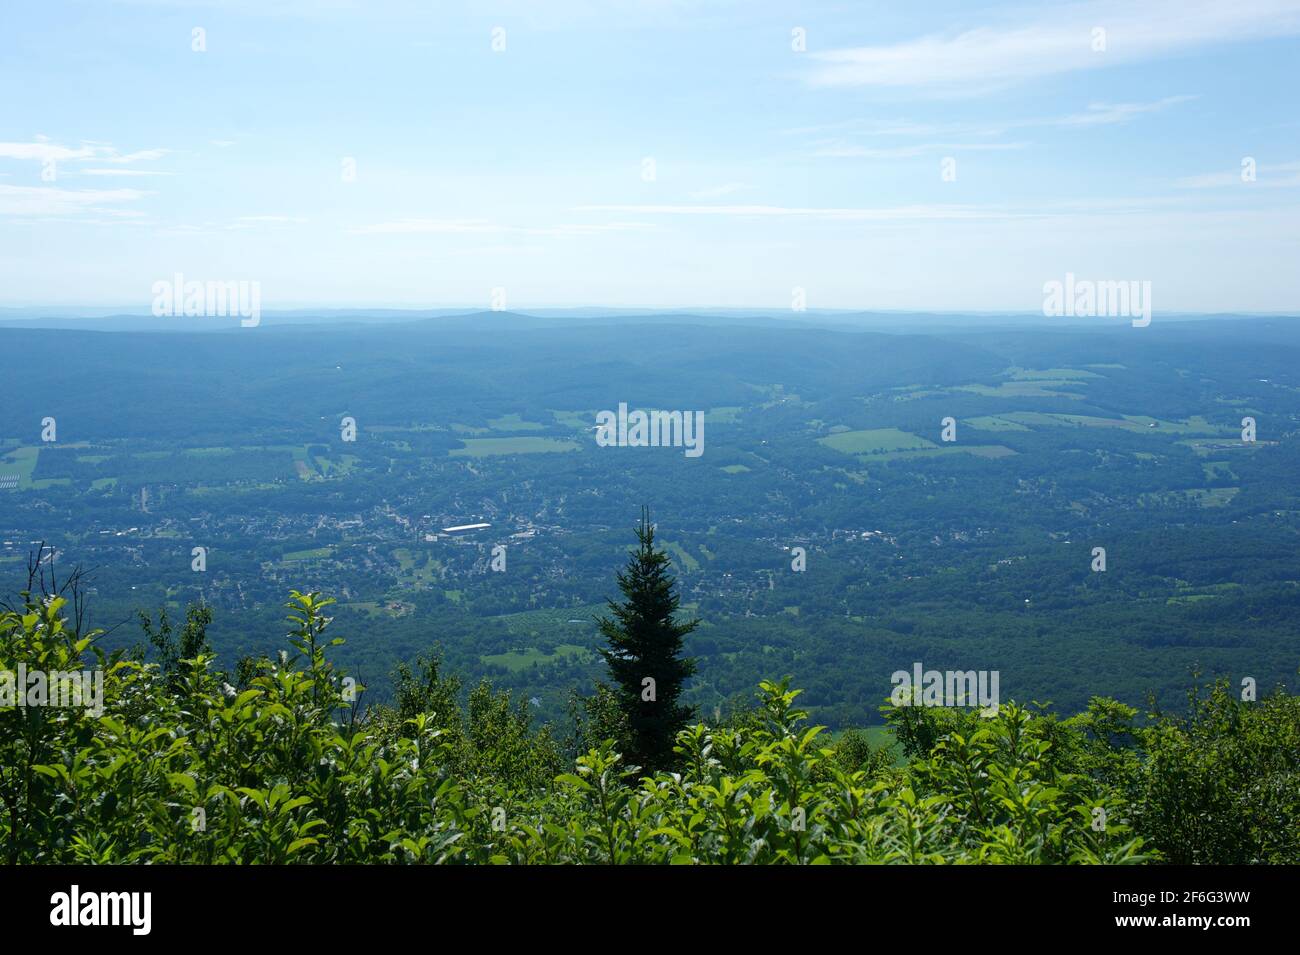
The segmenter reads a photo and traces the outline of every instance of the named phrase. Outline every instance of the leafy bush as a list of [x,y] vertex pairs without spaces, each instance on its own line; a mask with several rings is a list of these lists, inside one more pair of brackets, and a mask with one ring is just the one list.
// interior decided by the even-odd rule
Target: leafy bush
[[289,603],[293,651],[245,665],[234,686],[203,651],[170,669],[122,654],[105,657],[63,617],[63,598],[25,594],[22,609],[0,613],[0,668],[78,669],[91,659],[104,668],[104,708],[0,707],[0,833],[10,863],[1131,863],[1151,861],[1298,861],[1300,710],[1294,697],[1274,696],[1258,704],[1238,703],[1220,686],[1181,720],[1159,715],[1149,727],[1134,728],[1132,709],[1097,700],[1086,714],[1066,720],[1005,704],[995,717],[915,708],[887,712],[910,762],[904,766],[853,732],[833,743],[807,721],[787,683],[762,683],[758,707],[721,725],[690,725],[677,735],[678,772],[641,776],[606,740],[585,748],[569,767],[548,728],[532,729],[527,708],[485,684],[474,689],[462,714],[457,682],[442,675],[435,659],[398,672],[396,704],[364,711],[328,658],[328,598],[294,592]]

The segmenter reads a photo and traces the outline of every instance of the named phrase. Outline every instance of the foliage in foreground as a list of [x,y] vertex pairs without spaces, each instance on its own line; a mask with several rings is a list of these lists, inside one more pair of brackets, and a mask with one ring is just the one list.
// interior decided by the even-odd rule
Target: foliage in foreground
[[[894,710],[887,714],[911,762],[902,768],[854,732],[833,743],[795,707],[797,690],[764,682],[758,707],[720,726],[690,725],[677,736],[678,771],[642,777],[606,742],[589,742],[571,765],[547,729],[531,729],[526,709],[482,684],[461,713],[456,684],[440,675],[434,662],[399,674],[397,704],[365,713],[345,702],[347,684],[327,659],[325,598],[295,592],[290,603],[294,653],[241,668],[239,676],[216,673],[207,654],[155,664],[119,655],[105,660],[103,715],[70,708],[0,707],[0,857],[11,863],[374,863],[1072,863],[1300,861],[1300,699],[1279,695],[1247,705],[1218,686],[1182,720],[1157,715],[1149,727],[1135,727],[1132,709],[1100,699],[1082,716],[1062,721],[1009,704],[990,720],[960,711]],[[0,669],[75,670],[98,651],[62,617],[63,598],[25,594],[22,609],[0,613]]]

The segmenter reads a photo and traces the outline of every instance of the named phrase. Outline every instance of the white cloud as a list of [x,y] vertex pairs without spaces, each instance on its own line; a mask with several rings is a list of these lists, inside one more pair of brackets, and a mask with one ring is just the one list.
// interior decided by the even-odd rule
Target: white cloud
[[1090,104],[1085,112],[1071,115],[1052,121],[1054,125],[1067,126],[1087,126],[1126,123],[1140,115],[1158,112],[1172,105],[1196,99],[1197,97],[1189,95],[1179,95],[1164,98],[1153,102],[1116,104],[1096,103]]
[[737,182],[731,182],[689,193],[689,198],[700,200],[722,198],[748,188],[745,184]]
[[79,174],[95,176],[129,177],[173,176],[173,173],[160,171],[111,168],[87,168],[78,170]]
[[609,223],[566,223],[546,228],[532,228],[517,230],[525,234],[538,235],[590,235],[619,232],[642,232],[652,230],[653,226],[647,223],[631,222],[613,222]]
[[764,205],[687,205],[673,204],[651,205],[591,205],[578,207],[577,211],[625,214],[682,216],[699,216],[846,221],[915,222],[941,220],[967,221],[986,220],[1027,220],[1061,218],[1096,218],[1123,221],[1122,216],[1145,213],[1186,211],[1188,200],[1180,197],[1137,196],[1139,197],[1070,199],[1021,205],[977,204],[919,204],[879,207],[815,207]]
[[358,227],[350,230],[357,234],[441,233],[445,234],[490,233],[500,231],[499,227],[482,220],[439,220],[423,218],[408,218]]
[[151,161],[159,159],[168,154],[171,150],[163,149],[154,149],[142,150],[122,155],[117,153],[111,146],[107,148],[108,155],[103,157],[103,161],[112,163],[127,164],[142,161]]
[[1179,94],[1145,102],[1115,104],[1099,102],[1089,104],[1083,111],[1060,116],[1039,117],[973,122],[924,123],[907,120],[871,120],[855,119],[809,127],[784,130],[787,135],[826,133],[845,136],[880,137],[963,137],[989,140],[1015,130],[1038,128],[1083,126],[1129,122],[1139,116],[1158,112],[1175,105],[1196,100],[1196,95]]
[[54,143],[47,137],[38,135],[30,142],[0,142],[0,158],[43,162],[71,162],[93,160],[99,162],[122,165],[160,159],[171,151],[163,149],[151,149],[122,154],[109,144],[87,141],[83,141],[79,147],[73,148]]
[[562,224],[546,227],[528,227],[504,225],[482,220],[446,220],[419,218],[408,218],[358,227],[348,230],[355,234],[464,234],[548,236],[596,234],[614,232],[645,231],[653,227],[643,223],[622,222],[587,224]]
[[[932,123],[919,123],[907,120],[878,120],[852,119],[838,122],[781,130],[784,135],[800,135],[822,133],[846,133],[879,136],[928,136],[960,134],[969,128],[967,124],[957,123],[936,124]],[[993,132],[1001,132],[1004,127],[1000,125]]]
[[190,224],[172,224],[159,229],[158,234],[164,236],[179,236],[212,235],[218,234],[217,230],[207,225],[202,226]]
[[126,217],[140,214],[126,210],[116,210],[111,207],[140,200],[150,194],[135,189],[87,190],[72,190],[55,187],[15,186],[0,184],[0,215],[31,217],[61,217],[78,216],[90,213]]
[[1024,149],[1029,144],[1024,142],[1011,143],[923,143],[904,146],[884,147],[871,147],[841,143],[829,144],[815,150],[812,155],[823,158],[848,158],[889,159],[910,158],[932,152],[993,151]]
[[1179,178],[1173,184],[1179,188],[1194,189],[1229,188],[1272,188],[1300,186],[1300,161],[1275,164],[1261,164],[1256,167],[1256,182],[1243,182],[1240,168],[1230,171],[1216,172]]
[[764,205],[665,205],[596,205],[579,207],[578,211],[625,213],[629,214],[752,217],[760,218],[787,217],[829,220],[923,220],[1030,217],[1035,213],[1017,213],[992,207],[981,207],[962,205],[916,205],[872,208],[830,207],[795,207]]
[[[1175,105],[1197,99],[1192,95],[1175,95],[1152,101],[1131,103],[1091,103],[1084,111],[1062,116],[1005,120],[1000,122],[957,122],[941,124],[927,124],[898,120],[852,120],[815,127],[785,131],[789,134],[823,132],[837,135],[811,143],[812,156],[820,158],[906,159],[933,152],[991,151],[1023,149],[1032,144],[1023,141],[1001,142],[996,139],[1012,131],[1047,128],[1081,128],[1128,123],[1141,116],[1157,113]],[[854,139],[900,139],[949,135],[955,138],[944,141],[929,139],[909,144],[882,146],[857,144]]]
[[[806,76],[811,85],[821,87],[915,87],[959,93],[976,93],[1030,78],[1121,64],[1168,54],[1200,46],[1271,36],[1288,36],[1300,33],[1300,0],[1153,0],[1140,4],[1107,0],[1061,7],[1049,19],[1038,13],[996,26],[984,26],[954,34],[934,34],[895,44],[833,50],[809,55],[820,64]],[[1093,28],[1105,29],[1106,47],[1102,53],[1093,50]]]
[[243,216],[237,217],[236,222],[251,224],[272,224],[295,223],[304,223],[308,220],[304,218],[279,215],[255,215],[253,216]]
[[28,143],[4,142],[0,144],[0,158],[45,162],[52,161],[59,162],[93,158],[101,151],[96,147],[84,144],[76,150],[55,144],[39,136],[35,141]]

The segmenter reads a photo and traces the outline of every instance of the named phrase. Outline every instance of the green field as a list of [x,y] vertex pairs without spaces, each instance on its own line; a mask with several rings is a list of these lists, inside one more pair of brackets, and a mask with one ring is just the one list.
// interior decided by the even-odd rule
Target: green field
[[407,425],[378,425],[372,424],[368,425],[366,430],[377,434],[392,433],[411,433],[438,432],[448,430],[444,427],[436,424],[414,422]]
[[278,489],[277,484],[265,482],[257,482],[246,485],[232,486],[220,486],[200,485],[187,488],[185,493],[199,497],[239,497]]
[[581,411],[551,410],[550,412],[559,425],[573,430],[584,431],[591,430],[595,425],[596,411]]
[[281,559],[286,562],[320,559],[330,557],[333,552],[333,546],[326,546],[317,548],[301,550],[285,553]]
[[519,672],[535,665],[542,665],[568,658],[586,659],[592,656],[592,651],[585,647],[573,644],[558,644],[550,654],[531,647],[512,650],[499,654],[485,655],[479,658],[484,664],[501,666],[513,672]]
[[1059,397],[1080,399],[1084,396],[1078,392],[1056,390],[1062,387],[1081,384],[1080,380],[1070,379],[1036,379],[1032,380],[1015,380],[1002,382],[995,387],[981,384],[960,386],[953,390],[969,392],[987,397],[1008,398],[1033,397]]
[[1177,434],[1200,434],[1217,435],[1226,433],[1224,428],[1213,424],[1199,416],[1194,416],[1183,422],[1164,420],[1140,415],[1124,415],[1118,418],[1108,418],[1086,415],[1033,412],[1013,412],[998,416],[1001,420],[1027,425],[1058,427],[1078,426],[1093,428],[1113,428],[1135,432],[1159,432]]
[[889,452],[880,455],[888,460],[918,458],[948,454],[969,454],[977,457],[988,458],[999,458],[1011,456],[1016,453],[1013,449],[1000,445],[969,445],[957,443],[927,448]]
[[526,431],[538,431],[545,430],[545,425],[538,423],[524,420],[517,414],[514,413],[488,420],[488,424],[492,430],[507,432]]
[[1222,487],[1220,488],[1197,488],[1164,492],[1157,494],[1144,494],[1139,497],[1139,502],[1145,506],[1175,503],[1190,504],[1205,508],[1224,507],[1230,504],[1240,491],[1240,487]]
[[312,462],[323,477],[340,476],[345,476],[350,473],[353,468],[360,459],[357,455],[342,454],[337,461],[320,455],[313,456]]
[[697,571],[700,565],[698,560],[683,548],[678,542],[662,541],[664,549],[668,551],[679,570],[683,569],[689,572]]
[[0,458],[0,475],[6,475],[17,474],[19,478],[19,488],[31,487],[31,477],[38,460],[40,448],[32,446],[25,446],[14,449]]
[[1218,440],[1208,439],[1191,439],[1181,440],[1177,443],[1191,448],[1193,452],[1199,456],[1206,456],[1217,455],[1223,452],[1250,451],[1270,443],[1261,441],[1253,442],[1244,442],[1238,439],[1223,438]]
[[521,436],[517,437],[485,438],[462,438],[465,448],[450,450],[449,457],[483,457],[497,455],[566,452],[579,449],[579,445],[573,441],[547,437]]
[[396,619],[406,616],[416,609],[414,603],[398,600],[388,600],[384,601],[357,601],[346,604],[346,608],[364,613],[368,616],[385,616]]
[[608,608],[603,604],[591,604],[564,608],[551,608],[518,612],[499,616],[495,618],[506,626],[507,631],[513,635],[529,638],[529,643],[544,645],[570,641],[575,633],[595,631],[594,616],[606,613]]
[[981,416],[964,420],[964,423],[977,430],[994,431],[1012,431],[1027,432],[1032,430],[1021,423],[998,416]]
[[934,443],[907,432],[892,428],[848,431],[819,438],[818,442],[834,450],[848,454],[866,454],[892,451],[911,450],[937,447]]
[[413,581],[418,588],[433,581],[436,576],[440,576],[442,565],[425,551],[415,552],[408,548],[395,548],[392,553],[393,557],[399,562],[401,579]]
[[1061,382],[1071,380],[1081,380],[1102,377],[1095,373],[1081,369],[1063,368],[1039,369],[1030,369],[1014,367],[1007,370],[1006,374],[1014,380],[1023,381],[1050,381]]
[[[1139,415],[1123,415],[1124,420],[1140,426],[1142,428],[1182,434],[1222,435],[1228,433],[1240,433],[1233,429],[1211,423],[1202,416],[1193,416],[1182,422],[1170,421]],[[1156,428],[1150,428],[1151,424],[1156,424]]]
[[211,447],[191,448],[183,450],[182,453],[189,456],[197,456],[202,457],[227,455],[235,453],[236,448],[220,446],[222,447]]

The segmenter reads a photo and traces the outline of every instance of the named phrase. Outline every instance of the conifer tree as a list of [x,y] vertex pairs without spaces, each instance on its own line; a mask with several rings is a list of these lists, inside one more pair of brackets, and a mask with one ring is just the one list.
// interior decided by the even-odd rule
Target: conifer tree
[[669,573],[669,556],[655,546],[648,508],[644,508],[636,533],[638,545],[616,580],[625,600],[608,604],[612,617],[598,617],[599,628],[609,647],[600,649],[616,685],[615,691],[626,720],[628,739],[624,741],[626,761],[648,772],[668,767],[673,761],[673,747],[676,735],[693,716],[691,708],[678,703],[686,679],[696,671],[696,660],[683,656],[683,637],[695,629],[699,621],[679,622],[674,618],[680,604],[675,580]]

